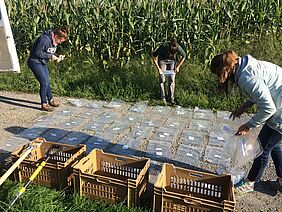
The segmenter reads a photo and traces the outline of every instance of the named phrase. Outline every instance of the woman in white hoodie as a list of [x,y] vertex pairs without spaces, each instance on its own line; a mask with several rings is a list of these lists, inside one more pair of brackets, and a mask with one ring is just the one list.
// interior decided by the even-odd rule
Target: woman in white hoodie
[[282,140],[282,68],[272,63],[264,61],[257,60],[250,55],[246,55],[242,57],[238,57],[234,51],[227,51],[214,57],[211,62],[211,72],[216,75],[217,75],[219,84],[226,92],[228,88],[228,82],[232,81],[238,85],[242,91],[249,99],[238,108],[233,111],[230,116],[233,120],[255,104],[257,105],[258,109],[257,113],[246,123],[240,126],[237,131],[236,135],[245,135],[253,128],[263,125],[258,137],[259,140],[263,148],[263,152],[259,157],[255,159],[249,172],[247,178],[243,179],[235,185],[236,191],[241,193],[245,193],[253,191],[254,183],[260,180],[268,163],[269,157],[271,156],[273,160],[278,178],[274,181],[269,181],[269,183],[279,191],[282,192],[282,149],[280,143]]

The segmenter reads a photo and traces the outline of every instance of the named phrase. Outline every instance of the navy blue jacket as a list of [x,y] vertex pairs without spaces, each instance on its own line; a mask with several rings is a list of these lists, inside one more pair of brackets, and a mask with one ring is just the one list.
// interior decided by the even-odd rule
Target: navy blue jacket
[[47,64],[49,60],[56,51],[57,48],[53,43],[51,35],[51,30],[44,32],[41,36],[37,38],[32,47],[31,50],[29,58],[31,60],[34,62],[45,64]]

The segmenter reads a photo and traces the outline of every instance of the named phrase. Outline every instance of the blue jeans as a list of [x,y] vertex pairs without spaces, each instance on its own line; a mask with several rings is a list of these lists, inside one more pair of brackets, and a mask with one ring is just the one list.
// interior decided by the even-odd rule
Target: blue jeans
[[263,152],[259,157],[255,159],[252,166],[250,170],[247,178],[252,181],[259,181],[262,177],[269,160],[269,156],[271,156],[275,166],[277,176],[280,178],[282,177],[282,148],[280,144],[280,143],[282,139],[282,134],[281,134],[277,131],[271,128],[267,125],[265,124],[260,132],[258,137],[260,141],[263,148]]
[[29,67],[32,71],[38,81],[39,81],[40,85],[40,92],[41,104],[44,104],[51,100],[53,98],[50,84],[49,75],[47,66],[41,63],[38,63],[33,61],[29,59],[28,61],[28,65]]

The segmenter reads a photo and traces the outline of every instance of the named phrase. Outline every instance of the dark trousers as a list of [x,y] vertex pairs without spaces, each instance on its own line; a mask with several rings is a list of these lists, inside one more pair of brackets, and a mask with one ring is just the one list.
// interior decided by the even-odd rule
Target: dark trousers
[[47,66],[41,63],[38,63],[31,60],[28,60],[28,65],[29,67],[32,71],[38,81],[39,81],[40,85],[40,92],[41,104],[45,104],[46,103],[53,98],[50,84],[49,75]]
[[265,124],[260,132],[258,137],[260,141],[263,148],[263,152],[259,157],[255,159],[252,166],[250,170],[247,178],[252,181],[259,181],[262,177],[269,160],[270,155],[275,165],[275,167],[277,176],[280,178],[282,177],[282,148],[280,144],[280,143],[282,139],[282,134],[281,134],[277,131],[271,128],[267,125]]

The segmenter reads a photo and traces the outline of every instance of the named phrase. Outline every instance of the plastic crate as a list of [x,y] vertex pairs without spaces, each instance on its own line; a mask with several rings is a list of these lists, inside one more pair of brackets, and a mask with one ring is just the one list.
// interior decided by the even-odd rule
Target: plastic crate
[[74,190],[82,196],[86,196],[92,199],[101,200],[110,203],[122,203],[130,207],[139,206],[144,198],[144,195],[147,189],[149,175],[148,171],[150,164],[150,159],[144,158],[135,158],[106,153],[99,149],[94,149],[84,158],[80,162],[74,166]]
[[235,202],[234,189],[231,175],[224,175],[220,176],[216,175],[192,170],[175,167],[173,165],[164,163],[163,165],[161,173],[160,173],[154,186],[154,190],[153,211],[158,212],[165,212],[163,211],[176,212],[193,211],[202,212],[213,211],[211,212],[224,211],[235,211]]
[[[61,189],[71,186],[72,182],[72,165],[85,156],[86,152],[86,146],[80,144],[76,146],[51,142],[47,142],[44,138],[38,138],[33,141],[37,142],[41,141],[43,143],[38,147],[34,148],[28,156],[23,161],[14,172],[15,181],[16,180],[20,182],[28,180],[30,176],[34,173],[40,163],[46,159],[46,155],[48,151],[52,145],[59,145],[62,149],[55,155],[50,157],[46,164],[33,181],[34,183],[48,187],[52,188]],[[13,163],[19,159],[23,153],[26,145],[24,145],[15,151],[11,153]]]

